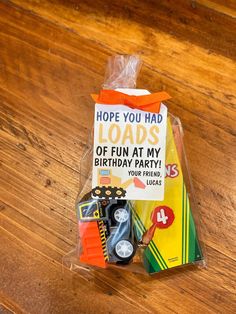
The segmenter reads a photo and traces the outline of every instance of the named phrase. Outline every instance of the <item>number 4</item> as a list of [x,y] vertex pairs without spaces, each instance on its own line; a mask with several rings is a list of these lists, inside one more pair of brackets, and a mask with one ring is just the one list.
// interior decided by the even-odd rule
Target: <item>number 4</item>
[[165,212],[163,208],[157,213],[157,222],[163,222],[161,223],[166,224],[168,219],[168,216],[165,215]]

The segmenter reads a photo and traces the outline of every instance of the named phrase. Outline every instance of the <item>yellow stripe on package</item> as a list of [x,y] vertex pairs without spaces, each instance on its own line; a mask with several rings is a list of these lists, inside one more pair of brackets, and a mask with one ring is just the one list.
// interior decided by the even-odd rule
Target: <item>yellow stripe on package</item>
[[172,124],[168,118],[166,149],[166,166],[165,189],[164,201],[135,201],[134,218],[136,233],[139,241],[145,245],[144,254],[144,264],[145,268],[148,273],[153,273],[170,268],[197,261],[202,260],[203,257],[197,236],[195,225],[192,214],[189,198],[184,181],[180,160],[181,156],[180,153],[182,146],[180,138],[179,127],[176,127],[175,135],[172,130]]

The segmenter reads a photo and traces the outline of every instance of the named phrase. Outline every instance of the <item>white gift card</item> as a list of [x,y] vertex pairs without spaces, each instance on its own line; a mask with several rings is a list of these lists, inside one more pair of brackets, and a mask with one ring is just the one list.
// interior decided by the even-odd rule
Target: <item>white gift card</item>
[[[93,173],[92,180],[92,198],[110,199],[115,198],[131,200],[164,200],[164,194],[166,136],[167,114],[167,107],[163,104],[161,104],[159,113],[152,113],[140,110],[130,108],[124,105],[111,105],[95,104],[94,131]],[[142,95],[149,94],[147,90],[133,89],[121,89],[120,92],[132,95]]]

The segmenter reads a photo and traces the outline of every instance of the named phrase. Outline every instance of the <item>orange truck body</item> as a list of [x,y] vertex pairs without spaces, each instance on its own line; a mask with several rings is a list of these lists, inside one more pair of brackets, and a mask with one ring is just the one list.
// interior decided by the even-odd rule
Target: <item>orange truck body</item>
[[82,249],[82,251],[80,257],[80,262],[100,267],[105,268],[108,266],[104,257],[104,250],[102,241],[99,230],[98,223],[97,221],[93,221],[91,222],[79,222],[79,228],[80,238]]

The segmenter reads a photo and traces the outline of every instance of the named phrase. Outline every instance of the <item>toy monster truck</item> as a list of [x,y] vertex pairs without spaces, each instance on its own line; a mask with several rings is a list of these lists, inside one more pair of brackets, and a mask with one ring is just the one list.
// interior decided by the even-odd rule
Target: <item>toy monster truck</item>
[[107,263],[114,263],[125,264],[131,261],[136,251],[137,245],[137,241],[133,230],[132,213],[131,206],[129,202],[122,200],[98,200],[91,199],[77,204],[79,223],[79,231],[81,247],[82,249],[80,253],[80,261],[89,264],[103,267],[107,267]]

